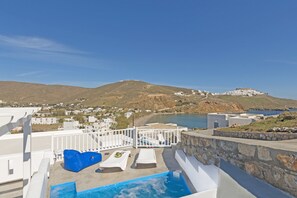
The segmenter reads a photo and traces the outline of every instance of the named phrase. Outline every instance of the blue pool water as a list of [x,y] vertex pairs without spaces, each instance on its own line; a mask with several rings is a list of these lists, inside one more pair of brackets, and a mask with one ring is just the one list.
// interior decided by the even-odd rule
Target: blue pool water
[[155,198],[160,197],[169,198],[180,197],[185,196],[191,194],[191,192],[187,185],[183,176],[178,177],[174,177],[173,172],[169,171],[171,172],[167,172],[153,175],[136,179],[123,182],[101,187],[79,192],[77,192],[71,183],[75,184],[74,182],[52,186],[51,189],[51,198],[73,198],[136,198]]

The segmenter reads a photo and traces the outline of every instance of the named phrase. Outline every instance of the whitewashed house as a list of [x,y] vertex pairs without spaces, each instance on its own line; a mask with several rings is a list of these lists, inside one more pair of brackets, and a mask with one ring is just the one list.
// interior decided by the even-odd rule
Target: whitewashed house
[[68,119],[64,121],[63,124],[63,129],[66,130],[72,130],[79,129],[81,125],[80,124],[78,121],[70,120],[72,119]]
[[174,95],[179,96],[184,96],[185,94],[181,91],[179,92],[175,92]]
[[73,113],[74,114],[76,115],[82,113],[82,111],[80,110],[74,110]]
[[65,110],[65,115],[67,116],[71,115],[72,111],[69,111]]
[[101,125],[105,127],[103,128],[110,128],[111,127],[114,122],[115,124],[115,120],[111,118],[104,118],[101,123],[103,124]]
[[127,112],[123,115],[127,118],[127,119],[131,117],[133,114],[133,112],[129,112],[131,111]]
[[209,113],[207,116],[207,121],[208,129],[221,128],[235,126],[240,126],[247,125],[260,119],[264,117],[264,115],[260,114],[233,114],[213,113]]
[[88,116],[88,121],[89,123],[93,123],[97,121],[97,118],[94,116]]
[[56,124],[58,123],[58,119],[54,117],[33,117],[32,120],[32,124],[36,124],[47,125]]

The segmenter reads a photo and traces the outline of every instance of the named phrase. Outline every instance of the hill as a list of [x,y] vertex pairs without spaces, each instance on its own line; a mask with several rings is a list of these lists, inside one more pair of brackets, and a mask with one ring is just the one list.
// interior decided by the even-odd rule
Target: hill
[[11,103],[16,102],[20,104],[27,104],[31,103],[42,104],[54,104],[62,102],[66,104],[82,102],[80,103],[85,106],[114,106],[126,108],[130,108],[147,109],[165,112],[182,112],[197,113],[220,112],[240,112],[251,108],[258,109],[283,109],[291,107],[297,108],[297,101],[293,100],[276,98],[266,95],[259,95],[250,97],[225,95],[213,95],[197,90],[161,85],[156,85],[140,81],[123,81],[109,84],[95,88],[87,88],[59,85],[50,85],[5,81],[7,82],[0,82],[0,100],[6,101]]
[[297,101],[295,100],[279,98],[274,97],[267,95],[258,95],[256,96],[251,97],[237,96],[216,96],[219,98],[225,101],[227,101],[238,104],[239,105],[245,110],[252,109],[281,109],[296,108],[296,105]]
[[85,88],[71,86],[57,85],[50,85],[30,83],[20,82],[2,81],[0,84],[0,100],[12,103],[17,102],[21,104],[37,103],[38,104],[54,104],[62,102],[66,102],[71,100],[77,95],[89,89]]

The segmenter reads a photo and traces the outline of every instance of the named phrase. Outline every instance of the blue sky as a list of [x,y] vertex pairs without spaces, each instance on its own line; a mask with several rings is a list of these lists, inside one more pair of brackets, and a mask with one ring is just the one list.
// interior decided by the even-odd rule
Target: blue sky
[[297,0],[240,0],[225,0],[191,0],[183,1],[179,0],[119,1],[99,1],[95,0],[81,1],[31,1],[2,0],[0,4],[0,80],[7,80],[95,87],[111,82],[130,79],[141,80],[153,83],[171,85],[221,92],[238,87],[250,87],[267,92],[275,96],[297,99]]

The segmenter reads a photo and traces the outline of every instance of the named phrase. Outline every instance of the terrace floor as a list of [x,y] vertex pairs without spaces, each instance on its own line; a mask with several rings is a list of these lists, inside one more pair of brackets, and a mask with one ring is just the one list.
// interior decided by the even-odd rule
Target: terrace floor
[[[102,172],[98,172],[99,165],[96,164],[85,169],[77,173],[72,172],[68,171],[63,168],[63,162],[58,162],[54,164],[51,168],[49,183],[49,186],[63,183],[68,182],[76,182],[77,191],[81,191],[102,186],[133,179],[154,174],[159,173],[165,172],[171,170],[181,170],[181,169],[174,157],[174,149],[170,148],[154,148],[156,153],[157,163],[157,167],[152,166],[148,167],[135,167],[135,163],[140,149],[128,148],[122,150],[131,150],[131,157],[129,157],[126,170],[122,171],[119,169],[106,169]],[[103,160],[107,159],[115,150],[102,151],[103,156]],[[186,176],[185,177],[189,186],[193,193],[194,189]]]

